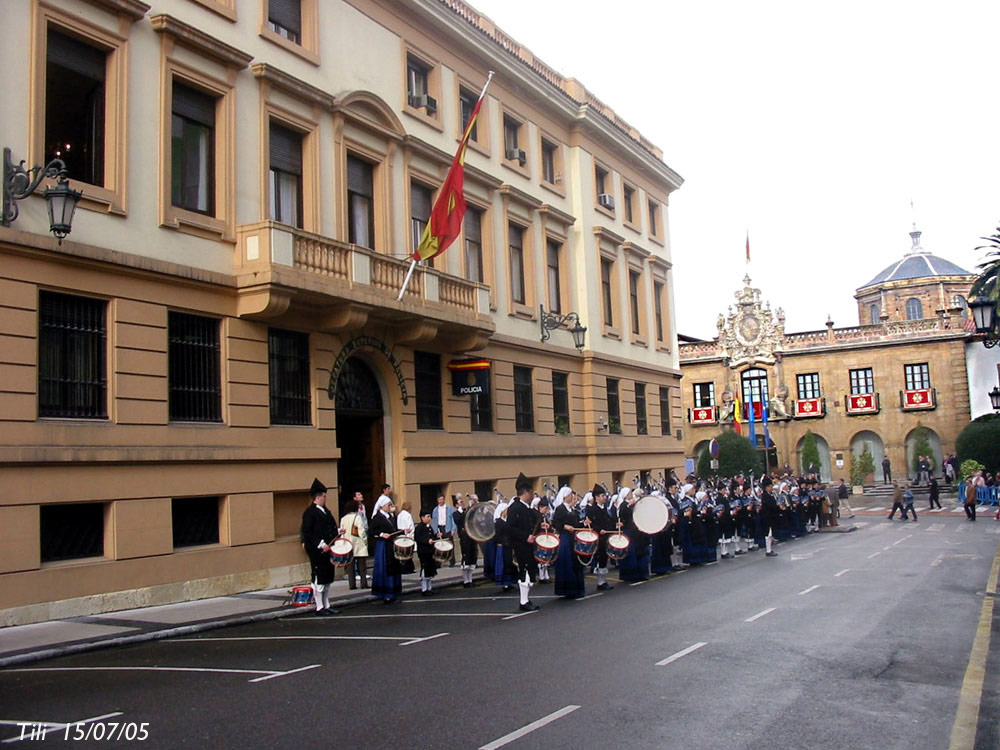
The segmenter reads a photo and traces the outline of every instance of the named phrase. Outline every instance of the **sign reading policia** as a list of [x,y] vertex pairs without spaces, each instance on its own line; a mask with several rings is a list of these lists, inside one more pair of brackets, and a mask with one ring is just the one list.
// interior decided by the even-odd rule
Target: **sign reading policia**
[[451,361],[447,366],[452,373],[452,381],[453,395],[458,396],[485,395],[489,393],[491,361],[482,359]]

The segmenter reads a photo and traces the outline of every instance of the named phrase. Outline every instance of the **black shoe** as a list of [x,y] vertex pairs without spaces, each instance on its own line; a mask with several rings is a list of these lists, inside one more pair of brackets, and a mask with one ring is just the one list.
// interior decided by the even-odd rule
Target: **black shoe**
[[605,591],[612,590],[614,587],[606,582],[601,584],[597,585],[597,590]]
[[463,582],[463,588],[471,588],[473,584],[468,582]]
[[423,596],[430,596],[432,592],[428,591],[422,591],[421,594]]
[[539,608],[538,606],[529,601],[525,604],[519,605],[519,610],[523,612],[529,612],[538,610]]
[[395,598],[391,598],[387,599],[384,599],[383,601],[385,605],[390,605],[396,603],[397,599]]
[[513,590],[513,586],[511,585],[507,585],[503,586],[503,592],[509,592]]
[[778,553],[771,551],[773,552],[766,552],[766,556],[769,557],[773,557],[778,556]]
[[336,615],[340,614],[340,610],[331,607],[327,607],[325,611],[330,615]]
[[340,612],[337,610],[333,610],[329,608],[325,608],[315,612],[315,616],[320,616],[322,617],[331,616]]

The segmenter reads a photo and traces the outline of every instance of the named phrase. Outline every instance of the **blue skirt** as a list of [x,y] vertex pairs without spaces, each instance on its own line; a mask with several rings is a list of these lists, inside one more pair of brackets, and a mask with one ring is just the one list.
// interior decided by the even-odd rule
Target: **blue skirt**
[[494,578],[497,543],[493,541],[489,541],[482,544],[483,556],[483,564],[484,578],[488,581]]
[[554,595],[572,598],[578,598],[585,595],[585,568],[579,564],[574,553],[574,536],[568,532],[563,531],[560,535],[560,542],[558,555],[555,565]]
[[634,582],[648,580],[650,576],[649,561],[649,537],[645,534],[626,530],[626,534],[630,540],[630,544],[626,556],[620,563],[619,573],[621,581]]
[[497,544],[496,547],[495,557],[494,580],[497,585],[504,586],[513,586],[516,582],[516,573],[513,565],[512,552],[510,546]]
[[670,538],[671,530],[664,530],[652,536],[651,543],[650,566],[652,575],[658,575],[667,573],[673,570],[671,559],[672,546]]
[[390,575],[389,572],[393,567],[390,562],[388,556],[393,554],[392,549],[392,541],[379,538],[375,544],[374,567],[372,578],[372,594],[377,597],[389,600],[393,599],[400,595],[402,590],[400,574]]

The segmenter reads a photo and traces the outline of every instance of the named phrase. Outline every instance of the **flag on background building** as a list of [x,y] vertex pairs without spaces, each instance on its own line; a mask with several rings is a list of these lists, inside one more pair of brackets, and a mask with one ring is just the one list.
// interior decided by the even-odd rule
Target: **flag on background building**
[[768,409],[766,399],[762,403],[762,418],[765,440],[765,448],[769,448],[773,444],[770,437],[768,423]]
[[750,263],[750,253],[749,236],[747,231],[746,240],[746,263]]
[[753,396],[752,389],[748,391],[749,399],[747,403],[748,427],[748,438],[751,444],[756,448],[755,421]]
[[733,411],[733,425],[736,433],[742,435],[742,403],[737,395],[734,394]]
[[442,254],[458,236],[461,232],[466,206],[464,195],[464,164],[467,146],[493,73],[491,72],[473,109],[457,151],[441,188],[418,246],[412,256],[414,261],[428,260]]

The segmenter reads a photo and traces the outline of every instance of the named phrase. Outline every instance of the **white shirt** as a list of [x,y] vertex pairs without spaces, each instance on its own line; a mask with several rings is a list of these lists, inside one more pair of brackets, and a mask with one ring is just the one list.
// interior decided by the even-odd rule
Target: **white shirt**
[[447,519],[447,505],[441,505],[436,507],[437,515],[437,520],[436,522],[438,526],[445,526]]
[[409,511],[401,510],[397,516],[397,529],[404,531],[406,536],[412,536],[414,531],[414,524],[412,515]]

